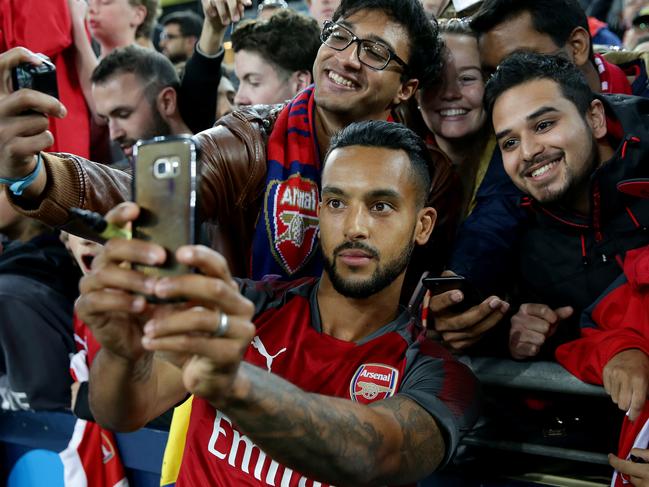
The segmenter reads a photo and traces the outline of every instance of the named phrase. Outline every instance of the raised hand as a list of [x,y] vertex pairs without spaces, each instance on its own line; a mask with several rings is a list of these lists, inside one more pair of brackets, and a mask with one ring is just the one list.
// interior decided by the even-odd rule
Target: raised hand
[[[108,241],[103,250],[93,260],[91,272],[80,280],[81,295],[76,305],[76,311],[79,316],[91,329],[94,335],[104,348],[113,354],[129,361],[136,361],[149,351],[142,347],[143,326],[151,317],[156,309],[154,305],[148,304],[143,295],[153,295],[156,279],[129,267],[124,263],[138,263],[150,265],[162,264],[166,257],[164,249],[158,245],[136,240],[113,239]],[[123,203],[108,213],[105,218],[111,223],[122,226],[134,220],[139,213],[139,208],[134,203]]]
[[[42,64],[42,60],[32,52],[22,47],[16,47],[0,55],[0,177],[14,179],[24,177],[36,168],[36,155],[51,146],[54,141],[52,133],[48,130],[49,124],[47,116],[62,118],[67,114],[65,107],[54,97],[29,89],[14,90],[11,75],[12,69],[22,63]],[[40,189],[44,186],[44,182],[33,186]]]

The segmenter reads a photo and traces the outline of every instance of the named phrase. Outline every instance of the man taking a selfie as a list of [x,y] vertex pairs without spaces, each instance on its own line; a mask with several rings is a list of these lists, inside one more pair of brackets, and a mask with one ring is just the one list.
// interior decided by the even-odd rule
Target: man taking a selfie
[[[223,256],[201,246],[184,246],[176,251],[177,260],[200,272],[168,278],[157,278],[121,264],[127,262],[158,266],[166,259],[166,251],[155,243],[136,240],[111,240],[94,262],[92,272],[82,282],[78,312],[102,344],[91,371],[91,405],[97,421],[112,429],[134,430],[192,393],[194,397],[186,445],[177,485],[296,485],[411,485],[450,460],[461,435],[476,419],[479,396],[475,376],[438,344],[425,339],[420,324],[398,305],[407,264],[414,247],[425,244],[435,223],[436,211],[426,204],[432,166],[427,148],[413,132],[398,124],[378,121],[352,124],[333,138],[324,162],[320,208],[320,243],[325,264],[323,276],[288,282],[234,280]],[[137,218],[139,208],[127,202],[109,213],[108,220],[120,226]],[[181,304],[151,304],[142,295],[165,300],[183,299]],[[175,364],[160,359],[160,351]]]

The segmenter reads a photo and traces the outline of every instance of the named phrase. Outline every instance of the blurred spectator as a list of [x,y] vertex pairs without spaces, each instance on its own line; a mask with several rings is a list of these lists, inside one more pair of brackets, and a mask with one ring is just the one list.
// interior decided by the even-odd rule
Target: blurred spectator
[[90,77],[98,62],[86,30],[86,26],[99,47],[99,58],[107,55],[114,49],[135,44],[138,35],[150,35],[157,11],[158,0],[113,0],[106,2],[99,0],[68,0],[72,24],[72,32],[76,53],[76,64],[81,88],[92,116],[92,122],[90,135],[92,156],[103,163],[120,163],[124,157],[116,148],[109,146],[106,129],[97,115],[95,104],[91,92]]
[[57,235],[43,224],[15,212],[8,203],[4,187],[0,186],[0,234],[4,234],[9,240],[2,247],[0,254],[0,350],[0,409],[12,410],[69,408],[71,379],[68,370],[69,356],[75,349],[72,333],[72,313],[74,301],[78,294],[79,273]]
[[115,48],[127,46],[135,43],[138,37],[149,38],[157,14],[158,0],[112,0],[108,2],[100,0],[88,0],[88,24],[91,35],[100,45],[100,56],[105,56]]
[[621,0],[622,6],[620,27],[625,31],[632,28],[634,19],[639,15],[641,10],[645,7],[649,6],[649,2],[646,0]]
[[223,72],[219,84],[217,94],[217,99],[216,120],[233,111],[236,105],[234,100],[236,93],[236,91],[228,76]]
[[333,14],[340,4],[342,0],[305,0],[310,14],[316,21],[319,27],[323,27],[324,21],[332,19]]
[[257,19],[262,20],[266,20],[269,18],[279,10],[288,8],[288,4],[283,0],[264,0],[259,3],[257,13]]
[[[428,140],[444,151],[451,160],[463,181],[462,215],[468,215],[475,205],[475,183],[479,184],[485,175],[486,167],[479,168],[482,152],[486,149],[490,153],[482,163],[488,164],[496,145],[495,140],[489,141],[491,132],[482,103],[484,92],[484,81],[481,69],[476,35],[471,31],[468,20],[454,18],[439,20],[440,31],[446,47],[445,52],[446,59],[442,81],[434,86],[418,90],[416,97],[421,114],[428,130]],[[488,141],[490,148],[486,148]]]
[[133,45],[115,50],[101,61],[92,74],[92,92],[97,108],[97,113],[108,125],[111,140],[118,143],[127,156],[132,155],[133,146],[138,140],[162,135],[192,133],[181,117],[178,107],[178,95],[179,79],[171,62],[160,53]]
[[625,32],[624,37],[624,45],[626,48],[631,50],[636,48],[639,43],[646,42],[649,37],[649,5],[639,10],[637,14],[633,19],[632,24]]
[[22,45],[35,52],[40,52],[49,56],[56,67],[59,97],[66,107],[69,115],[64,118],[49,117],[49,129],[54,137],[54,143],[49,149],[53,151],[70,151],[86,157],[90,156],[90,129],[89,114],[85,99],[79,88],[80,78],[75,70],[75,52],[71,24],[71,17],[68,11],[68,0],[9,0],[0,2],[0,52]]
[[161,10],[159,7],[159,0],[144,0],[147,7],[147,17],[144,22],[140,26],[136,32],[136,38],[135,40],[136,44],[149,49],[155,49],[153,39],[156,28],[160,31],[160,27],[156,20],[160,16]]
[[[572,61],[583,73],[594,92],[631,94],[632,89],[622,69],[606,61],[603,56],[593,53],[587,17],[577,0],[485,0],[471,22],[472,28],[478,32],[482,63],[487,72],[493,72],[498,65],[507,55],[520,50],[528,50],[545,54],[562,54]],[[647,86],[642,85],[637,89],[643,93]]]
[[[435,331],[443,342],[451,349],[463,350],[477,343],[487,331],[499,323],[509,308],[508,303],[494,296],[507,290],[503,283],[494,275],[477,275],[464,269],[482,268],[484,261],[495,260],[509,265],[511,249],[508,245],[502,246],[502,242],[515,240],[520,222],[526,215],[518,206],[521,194],[503,170],[502,158],[483,106],[484,81],[480,65],[477,37],[470,28],[468,19],[440,19],[439,25],[446,48],[446,63],[441,83],[418,91],[416,96],[422,118],[425,123],[424,135],[428,144],[439,147],[449,156],[462,182],[462,194],[456,195],[457,205],[461,207],[463,222],[457,237],[449,269],[467,276],[484,293],[482,306],[490,308],[490,313],[476,326],[460,330],[448,325],[434,310],[435,320],[430,320],[428,328]],[[508,269],[503,267],[500,272],[505,275]]]
[[196,14],[190,11],[184,12],[176,12],[167,16],[162,20],[163,30],[160,40],[160,47],[163,54],[170,59],[173,64],[178,68],[179,63],[183,65],[190,58],[194,51],[196,43],[200,37],[203,23],[203,19]]
[[[179,90],[178,106],[189,127],[194,131],[199,131],[209,127],[214,123],[216,100],[216,89],[218,85],[223,54],[221,46],[226,27],[213,15],[205,18],[198,43],[194,49],[191,58],[187,61]],[[97,114],[91,87],[91,75],[98,63],[85,32],[85,0],[69,0],[73,14],[73,23],[78,53],[78,67],[84,93],[95,117],[96,127],[94,131],[96,135],[94,147],[98,149],[97,158],[103,162],[112,162],[121,165],[127,164],[123,154],[116,147],[106,148],[106,132]],[[121,15],[129,15],[134,19],[140,19],[147,10],[143,5],[135,7],[127,0],[116,0],[115,4],[97,5],[96,10],[99,19],[95,29],[99,32],[129,32],[129,35],[120,37],[124,43],[128,38],[130,41],[121,47],[134,44],[134,27],[127,23],[117,21],[120,14],[114,10],[124,9]],[[147,2],[151,7],[155,7],[156,2]],[[144,18],[149,19],[148,13]]]
[[313,82],[312,67],[320,45],[320,30],[313,19],[289,9],[283,9],[264,21],[255,20],[240,24],[232,34],[232,42],[235,55],[235,72],[240,83],[234,100],[237,105],[271,104],[285,102]]
[[608,25],[594,17],[588,16],[588,22],[589,30],[592,40],[592,44],[609,47],[611,46],[622,47],[622,42],[618,36],[608,28]]

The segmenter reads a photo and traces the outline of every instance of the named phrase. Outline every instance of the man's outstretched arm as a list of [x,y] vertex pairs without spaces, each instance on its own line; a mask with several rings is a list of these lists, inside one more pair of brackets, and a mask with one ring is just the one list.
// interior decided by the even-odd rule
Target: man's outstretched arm
[[66,154],[57,155],[41,153],[55,142],[49,128],[48,116],[63,118],[66,114],[66,108],[56,98],[31,89],[22,89],[15,91],[11,81],[11,70],[21,63],[39,64],[43,61],[25,48],[17,47],[0,55],[0,154],[0,177],[11,180],[18,180],[34,175],[33,180],[23,188],[22,195],[6,190],[10,201],[18,210],[30,217],[36,218],[54,226],[62,225],[69,219],[68,210],[71,206],[86,208],[104,213],[130,196],[130,177],[125,173]]
[[[196,274],[162,280],[155,286],[158,298],[172,299],[181,296],[201,304],[201,308],[180,311],[152,320],[144,330],[143,345],[147,350],[174,354],[182,353],[192,357],[183,367],[183,382],[189,392],[204,399],[225,414],[268,455],[285,466],[317,480],[338,485],[384,485],[388,483],[406,483],[423,477],[437,468],[444,459],[448,459],[457,442],[458,432],[474,420],[478,391],[474,391],[475,379],[467,368],[445,355],[422,355],[403,380],[400,393],[393,398],[366,405],[303,391],[285,380],[241,360],[254,335],[254,329],[249,322],[251,311],[232,291],[228,277],[222,278],[223,258],[209,249],[189,246],[176,254],[180,263],[204,269],[205,275]],[[224,312],[231,326],[225,336],[205,335],[213,330]]]
[[337,485],[382,485],[415,481],[435,470],[445,456],[446,445],[441,432],[433,416],[413,400],[402,395],[368,405],[362,405],[348,400],[304,392],[292,384],[257,367],[244,363],[240,368],[232,398],[222,408],[242,431],[249,435],[268,454],[277,461],[313,478]]

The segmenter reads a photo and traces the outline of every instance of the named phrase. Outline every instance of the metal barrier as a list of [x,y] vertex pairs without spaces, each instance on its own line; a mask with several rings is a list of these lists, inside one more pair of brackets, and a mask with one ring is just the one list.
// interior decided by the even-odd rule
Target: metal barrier
[[[601,398],[604,402],[608,396],[603,387],[585,383],[575,377],[555,362],[524,362],[486,357],[462,357],[462,361],[471,367],[485,388],[527,391],[583,396],[584,401],[592,402],[594,398]],[[608,465],[608,459],[605,453],[523,441],[512,441],[495,434],[493,429],[483,428],[479,426],[462,440],[462,444],[483,449],[499,450],[597,465]]]
[[571,374],[556,362],[520,362],[511,360],[487,357],[465,357],[461,360],[469,365],[484,385],[489,385],[522,389],[605,397],[607,395],[603,387],[589,384],[583,382]]

